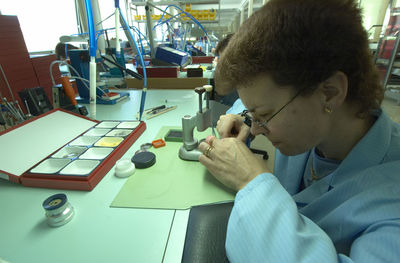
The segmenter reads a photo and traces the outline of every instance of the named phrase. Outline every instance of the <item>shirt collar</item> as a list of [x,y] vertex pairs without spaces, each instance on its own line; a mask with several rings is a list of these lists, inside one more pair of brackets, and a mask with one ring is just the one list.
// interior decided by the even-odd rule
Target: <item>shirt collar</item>
[[345,180],[352,173],[360,172],[360,167],[367,168],[381,163],[390,145],[390,141],[392,129],[392,122],[389,117],[384,111],[381,110],[375,114],[378,118],[363,138],[357,143],[335,171],[332,174],[331,186],[339,184]]

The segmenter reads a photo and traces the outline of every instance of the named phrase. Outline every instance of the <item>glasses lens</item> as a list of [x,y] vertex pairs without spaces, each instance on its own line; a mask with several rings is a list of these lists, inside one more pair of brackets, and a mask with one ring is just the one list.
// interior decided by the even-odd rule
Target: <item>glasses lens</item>
[[257,120],[249,113],[250,114],[250,118],[252,122],[253,122],[257,125],[262,128],[266,128],[267,124],[267,121],[263,121]]

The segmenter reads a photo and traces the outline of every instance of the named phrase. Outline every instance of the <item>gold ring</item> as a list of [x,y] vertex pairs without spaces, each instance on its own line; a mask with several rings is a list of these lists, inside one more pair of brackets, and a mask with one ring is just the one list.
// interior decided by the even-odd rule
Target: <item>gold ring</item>
[[212,148],[213,146],[213,142],[215,138],[216,137],[212,137],[209,141],[209,144]]
[[211,159],[210,154],[211,150],[215,148],[211,146],[210,146],[205,150],[204,155]]

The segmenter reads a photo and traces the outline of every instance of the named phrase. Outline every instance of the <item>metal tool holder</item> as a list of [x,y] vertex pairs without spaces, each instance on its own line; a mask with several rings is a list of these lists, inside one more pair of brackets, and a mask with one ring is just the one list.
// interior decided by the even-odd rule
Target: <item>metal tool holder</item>
[[[195,116],[185,115],[182,119],[183,142],[183,146],[180,147],[179,153],[179,157],[184,160],[198,161],[198,159],[201,154],[198,148],[199,143],[198,139],[194,138],[194,128],[196,127],[199,132],[205,131],[208,128],[212,126],[211,113],[210,106],[209,102],[212,89],[212,85],[204,85],[203,87],[199,87],[195,88],[195,92],[199,94],[199,110]],[[205,93],[206,106],[207,107],[203,108],[203,93]]]

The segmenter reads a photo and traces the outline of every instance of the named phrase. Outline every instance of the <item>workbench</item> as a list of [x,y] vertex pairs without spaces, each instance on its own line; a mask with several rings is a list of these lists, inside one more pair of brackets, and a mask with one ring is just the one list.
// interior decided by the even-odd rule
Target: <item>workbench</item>
[[[110,204],[127,179],[114,177],[114,166],[91,192],[26,187],[0,179],[0,258],[11,263],[24,262],[59,263],[116,262],[180,262],[182,254],[188,215],[188,210],[179,211],[169,210],[110,208]],[[149,90],[147,95],[146,108],[152,107],[164,104],[166,99],[168,105],[177,105],[177,109],[146,121],[147,129],[124,155],[124,157],[131,157],[141,144],[151,141],[162,125],[181,126],[181,117],[185,114],[194,114],[198,108],[197,104],[198,98],[192,90]],[[65,193],[75,210],[75,214],[72,221],[63,226],[56,228],[49,227],[45,220],[45,212],[41,204],[47,197],[60,192]],[[97,120],[130,120],[135,119],[140,103],[141,91],[130,91],[130,99],[122,101],[114,105],[97,105]]]
[[[111,208],[110,204],[123,186],[127,179],[114,176],[115,165],[91,192],[26,187],[4,180],[0,180],[0,258],[11,263],[37,262],[46,263],[80,263],[95,262],[99,263],[120,262],[144,262],[148,263],[157,262],[181,262],[189,210]],[[151,142],[161,126],[181,126],[181,117],[187,114],[194,115],[198,109],[198,95],[192,90],[148,90],[145,109],[161,105],[167,101],[168,106],[177,105],[176,109],[146,121],[147,129],[123,156],[129,158],[139,149],[141,144]],[[74,218],[68,223],[60,227],[54,228],[47,225],[42,204],[46,198],[57,193],[65,193],[75,210]],[[97,120],[134,120],[139,109],[141,91],[130,91],[130,98],[113,105],[97,105]]]

